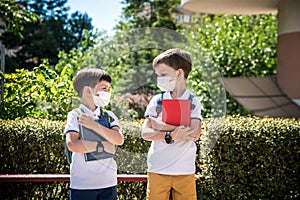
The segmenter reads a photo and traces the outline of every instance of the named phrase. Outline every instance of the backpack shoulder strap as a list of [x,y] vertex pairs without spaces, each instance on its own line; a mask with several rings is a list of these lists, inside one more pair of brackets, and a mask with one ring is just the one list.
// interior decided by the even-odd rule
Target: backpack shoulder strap
[[190,103],[190,105],[191,111],[195,109],[196,106],[194,106],[196,105],[192,103],[194,97],[191,93],[189,97]]
[[[66,144],[66,135],[64,135],[64,152],[66,156],[68,164],[71,164],[72,162],[72,153],[68,148]],[[79,114],[80,114],[84,113],[82,109],[78,108],[76,108],[72,110],[76,112]]]
[[110,128],[110,124],[112,121],[112,117],[109,115],[107,110],[102,108],[101,109],[101,113],[100,117],[106,119],[107,119],[108,125]]
[[162,92],[160,96],[157,100],[157,104],[155,109],[157,114],[157,118],[158,116],[162,110],[162,103],[164,92]]

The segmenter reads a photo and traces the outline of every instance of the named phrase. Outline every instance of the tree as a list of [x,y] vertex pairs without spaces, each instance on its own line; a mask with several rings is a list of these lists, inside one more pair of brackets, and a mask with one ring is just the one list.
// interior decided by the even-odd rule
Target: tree
[[[152,68],[152,61],[156,55],[169,48],[175,47],[174,43],[178,43],[176,35],[172,34],[180,27],[175,22],[174,14],[177,12],[176,8],[181,2],[177,0],[166,1],[158,0],[154,1],[150,0],[123,0],[124,5],[122,15],[122,19],[115,28],[116,32],[113,37],[101,38],[97,48],[91,53],[86,65],[105,69],[114,77],[114,81],[113,85],[115,94],[122,96],[126,95],[135,95],[136,99],[143,99],[145,95],[152,95],[159,92],[156,87],[156,77]],[[143,117],[144,111],[138,110],[139,118]],[[134,105],[135,108],[140,107],[144,108],[144,106]],[[137,97],[139,94],[141,98]]]
[[180,4],[180,0],[171,0],[167,1],[161,0],[123,0],[122,2],[124,5],[122,14],[123,20],[120,21],[116,28],[120,30],[131,28],[152,27],[156,27],[167,28],[173,30],[177,30],[178,26],[175,22],[174,18],[174,13],[178,12],[176,8]]
[[3,32],[7,30],[18,36],[20,38],[22,38],[21,32],[24,28],[24,24],[26,23],[35,22],[37,21],[39,17],[35,14],[26,10],[26,9],[15,2],[15,0],[2,0],[0,3],[0,37],[2,33]]
[[[177,11],[176,8],[181,2],[177,0],[166,1],[158,0],[125,0],[121,2],[124,4],[122,15],[122,19],[116,27],[116,35],[108,41],[114,41],[111,43],[118,43],[123,45],[117,45],[121,51],[121,57],[116,64],[123,68],[119,81],[119,91],[133,93],[145,91],[146,87],[150,87],[153,93],[153,85],[144,86],[150,82],[146,80],[149,78],[154,79],[154,73],[152,67],[153,58],[161,52],[165,50],[164,48],[171,47],[174,41],[176,41],[171,33],[167,30],[175,30],[180,27],[175,22],[174,15]],[[161,30],[166,30],[165,32]]]
[[4,33],[2,39],[5,46],[10,49],[18,48],[19,50],[14,57],[6,57],[6,68],[8,73],[13,72],[18,68],[22,68],[31,70],[35,67],[42,63],[43,59],[47,59],[50,65],[55,65],[58,61],[58,52],[62,50],[69,52],[74,47],[78,47],[79,42],[83,40],[84,29],[88,30],[93,38],[94,34],[92,33],[93,27],[91,24],[91,20],[87,14],[81,14],[78,12],[73,13],[69,19],[68,16],[68,12],[69,8],[65,6],[67,0],[23,0],[18,3],[29,11],[35,13],[40,16],[40,21],[37,23],[32,23],[24,25],[24,29],[21,33],[24,35],[24,39],[20,40],[10,33]]
[[27,117],[42,118],[56,120],[65,120],[69,111],[79,106],[80,100],[75,93],[72,82],[75,74],[84,64],[84,62],[89,54],[90,49],[87,49],[91,38],[88,32],[84,30],[84,40],[80,43],[80,47],[71,49],[68,53],[62,51],[58,53],[59,62],[54,66],[45,61],[37,67],[32,70],[18,69],[17,68],[16,73],[7,73],[3,74],[5,83],[4,86],[4,100],[0,106],[0,119],[21,119]]
[[[183,34],[187,36],[193,44],[201,47],[203,52],[209,59],[205,60],[196,56],[194,60],[196,61],[196,69],[191,75],[191,83],[199,93],[202,98],[202,102],[207,108],[211,108],[211,99],[213,96],[209,95],[209,89],[203,77],[217,72],[219,77],[255,77],[273,75],[276,73],[276,50],[277,28],[277,16],[273,14],[268,15],[255,15],[251,16],[235,15],[216,15],[213,17],[207,15],[202,17],[202,22],[188,29],[183,30]],[[227,114],[247,114],[248,112],[244,109],[228,94],[227,97]],[[211,64],[215,65],[217,70],[211,71]],[[211,88],[210,91],[218,89],[216,88]]]

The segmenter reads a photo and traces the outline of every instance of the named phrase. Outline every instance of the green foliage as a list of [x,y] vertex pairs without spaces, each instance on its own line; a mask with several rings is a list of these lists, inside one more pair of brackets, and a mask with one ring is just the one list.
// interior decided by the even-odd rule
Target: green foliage
[[52,119],[55,120],[59,120],[66,119],[68,112],[79,105],[79,99],[75,93],[72,82],[73,78],[77,71],[84,67],[83,63],[90,51],[89,47],[90,43],[90,36],[86,31],[85,40],[81,42],[81,48],[74,48],[68,53],[61,51],[58,56],[60,61],[55,66],[51,66],[46,60],[38,67],[31,71],[23,69],[17,70],[17,73],[5,74],[1,74],[4,78],[4,101],[1,103],[0,108],[1,113],[0,116],[1,119],[11,119],[28,117]]
[[[53,121],[42,119],[25,118],[25,119],[12,121],[10,120],[0,120],[0,135],[5,142],[0,143],[0,174],[69,174],[69,167],[64,152],[64,147],[63,130],[66,122],[58,121]],[[119,168],[118,174],[126,173],[133,174],[144,174],[146,171],[146,153],[150,144],[142,140],[140,136],[141,125],[142,121],[137,122],[121,121],[119,122],[125,137],[125,141],[124,145],[118,148],[115,158]],[[0,199],[69,199],[69,183],[0,183]],[[144,199],[146,194],[146,183],[140,182],[141,183],[120,182],[118,186],[119,199]]]
[[202,163],[198,165],[199,169],[199,176],[201,191],[203,199],[298,199],[300,195],[299,179],[300,175],[299,159],[300,157],[300,148],[298,144],[300,137],[299,133],[300,129],[300,121],[293,119],[280,119],[249,117],[235,116],[237,117],[227,117],[216,122],[216,120],[209,120],[204,123],[203,130],[201,137],[200,148],[202,153],[215,142],[217,142],[210,154],[202,154],[201,159]]
[[277,30],[277,20],[276,15],[256,15],[248,16],[226,15],[217,15],[212,18],[208,16],[203,17],[203,24],[196,27],[194,33],[190,33],[195,36],[195,40],[208,52],[212,59],[217,64],[222,75],[226,77],[244,77],[261,76],[274,75],[276,67],[276,52]]
[[51,66],[58,63],[58,53],[61,51],[69,52],[73,47],[82,47],[80,42],[84,40],[85,31],[87,31],[89,35],[89,47],[93,46],[93,40],[95,36],[93,32],[93,27],[91,23],[91,18],[89,18],[87,14],[82,14],[78,12],[73,13],[69,19],[67,11],[68,12],[69,8],[65,6],[67,0],[46,0],[48,1],[33,0],[35,1],[28,0],[19,2],[19,3],[24,9],[29,10],[40,17],[40,21],[37,23],[28,23],[23,25],[24,29],[20,32],[24,37],[23,39],[19,39],[9,32],[2,33],[2,42],[7,49],[16,49],[15,56],[6,56],[6,73],[10,73],[15,72],[15,69],[26,69],[33,70],[33,68],[42,64],[44,59],[47,59]]
[[[0,134],[4,142],[0,142],[0,147],[1,151],[0,156],[0,160],[1,164],[0,169],[0,174],[67,174],[69,171],[69,166],[66,161],[63,149],[63,141],[62,134],[64,123],[59,121],[40,120],[30,118],[12,121],[10,120],[0,120]],[[0,192],[0,199],[30,199],[34,197],[39,199],[43,198],[50,199],[68,199],[68,184],[62,183],[0,183],[1,187]]]
[[80,47],[74,48],[73,48],[68,52],[64,51],[60,51],[58,54],[59,61],[58,62],[54,67],[56,72],[61,73],[66,67],[67,66],[73,70],[73,73],[75,73],[79,70],[85,67],[92,67],[94,66],[84,65],[86,64],[86,60],[92,50],[91,48],[94,44],[96,40],[88,31],[84,31],[84,40],[79,43]]
[[194,46],[191,42],[191,46],[189,49],[192,55],[194,61],[192,70],[187,81],[189,90],[198,97],[202,105],[201,111],[202,117],[221,117],[226,115],[226,95],[225,90],[219,79],[221,75],[217,67],[208,56],[203,53],[201,47],[194,48]]
[[144,92],[145,93],[153,93],[156,88],[156,76],[152,67],[152,61],[158,54],[167,49],[176,46],[183,46],[185,38],[176,32],[171,30],[160,28],[151,28],[147,27],[143,28],[122,31],[117,33],[113,37],[105,38],[101,38],[96,48],[92,50],[86,60],[84,65],[92,67],[102,68],[108,72],[113,78],[113,83],[114,91],[119,94]]
[[[113,37],[107,38],[101,38],[98,48],[93,51],[87,61],[88,65],[105,69],[114,78],[113,83],[114,93],[120,96],[130,94],[145,94],[150,96],[155,93],[159,92],[156,87],[156,76],[152,67],[152,61],[158,54],[167,49],[176,46],[182,45],[182,38],[176,36],[174,31],[178,28],[173,19],[173,15],[176,7],[181,2],[177,0],[167,1],[137,1],[125,0],[121,2],[124,4],[122,16],[123,18],[116,27],[116,33]],[[143,117],[144,110],[137,110],[138,118]],[[142,107],[140,104],[133,107]]]
[[58,121],[53,121],[41,119],[26,118],[21,120],[0,120],[1,132],[1,136],[5,142],[1,142],[1,174],[22,174],[31,173],[35,174],[39,173],[43,174],[44,173],[68,173],[68,166],[64,157],[63,144],[64,141],[62,135],[64,126],[64,122]]
[[[218,73],[218,77],[255,77],[273,75],[276,73],[276,58],[277,20],[276,15],[261,15],[251,16],[229,15],[217,15],[213,16],[205,15],[200,18],[201,20],[198,25],[182,30],[182,33],[189,39],[190,43],[194,43],[195,49],[200,49],[201,53],[197,52],[194,56],[194,61],[198,62],[195,67],[201,70],[195,71],[190,75],[191,83],[196,91],[200,91],[199,95],[203,100],[203,105],[210,107],[210,98],[214,96],[214,92],[219,84],[215,84],[216,88],[211,88],[202,73],[213,72]],[[228,95],[227,102],[227,108],[228,114],[238,113],[247,114],[246,110],[241,110],[237,102]],[[215,66],[215,71],[207,70],[213,65]],[[207,57],[210,59],[202,59]],[[200,66],[196,66],[200,62]],[[214,74],[212,77],[216,78]]]
[[178,28],[176,23],[174,22],[172,14],[179,11],[175,10],[179,4],[180,6],[180,0],[168,0],[170,1],[158,0],[154,1],[150,0],[123,0],[124,7],[122,9],[122,14],[123,20],[120,21],[116,28],[118,30],[126,30],[134,28],[149,27],[159,27],[174,30]]
[[[91,49],[96,40],[89,31],[84,32],[82,28],[88,24],[88,17],[83,15],[83,22],[78,14],[73,14],[74,22],[68,21],[71,25],[55,31],[60,34],[62,30],[76,35],[74,42],[58,41],[59,44],[69,48],[52,48],[56,41],[52,38],[66,38],[61,36],[57,37],[51,31],[56,27],[61,27],[64,23],[55,19],[67,20],[63,1],[58,6],[56,1],[47,2],[54,9],[57,5],[63,12],[58,11],[53,14],[48,10],[44,9],[45,2],[38,6],[31,4],[26,6],[33,6],[34,10],[47,20],[41,25],[46,29],[39,29],[33,33],[45,40],[37,39],[31,44],[50,45],[45,52],[41,52],[39,47],[27,46],[32,49],[40,51],[38,57],[38,64],[45,55],[56,55],[34,70],[39,75],[39,68],[55,69],[56,76],[52,82],[46,78],[49,84],[58,84],[59,91],[55,91],[57,85],[47,90],[52,92],[49,97],[34,99],[40,97],[38,92],[27,91],[28,88],[40,87],[42,79],[38,80],[33,80],[38,75],[29,75],[31,80],[27,81],[25,73],[21,70],[14,74],[14,78],[21,78],[25,80],[15,80],[5,74],[9,87],[14,87],[12,82],[23,82],[18,88],[4,88],[12,93],[7,93],[7,98],[1,108],[4,118],[12,119],[15,117],[32,116],[49,118],[49,113],[57,114],[57,119],[63,119],[70,108],[72,92],[70,84],[74,74],[83,67],[94,67],[101,68],[109,72],[113,78],[112,88],[115,95],[123,95],[127,93],[143,93],[151,95],[159,92],[156,87],[156,78],[151,64],[154,57],[164,50],[173,47],[180,47],[192,53],[194,65],[188,80],[188,88],[200,99],[203,106],[202,113],[203,117],[217,117],[225,115],[225,108],[227,103],[227,114],[241,113],[248,114],[230,95],[226,94],[222,85],[218,78],[223,76],[227,77],[242,76],[266,76],[275,74],[276,52],[276,15],[244,16],[221,15],[211,16],[201,16],[199,24],[178,32],[178,28],[162,23],[172,19],[171,13],[175,13],[175,5],[179,3],[175,0],[167,3],[160,1],[124,1],[123,17],[125,21],[119,23],[129,25],[124,27],[118,25],[116,34],[112,37],[103,34],[99,36],[98,46]],[[6,71],[14,70],[13,64],[6,59]],[[144,15],[140,13],[146,5],[150,7],[149,13]],[[72,71],[66,76],[60,77],[62,72],[65,68]],[[26,33],[32,34],[32,29],[38,24],[31,24]],[[57,108],[61,99],[63,103],[61,109]],[[15,46],[13,40],[8,40],[9,45]],[[65,90],[66,98],[55,96],[63,94]],[[53,104],[54,112],[51,112],[49,106]],[[133,112],[129,112],[129,116],[138,116]],[[66,49],[57,54],[57,49]],[[77,48],[69,49],[76,43]],[[115,105],[120,111],[121,105]],[[51,63],[58,63],[53,68]],[[129,28],[145,27],[138,29],[129,29]],[[43,109],[40,111],[34,110],[34,108]],[[24,53],[26,57],[32,53]],[[84,37],[83,42],[77,43]],[[167,29],[153,27],[166,27]],[[50,34],[47,38],[44,34]],[[25,60],[36,61],[26,58]],[[28,93],[23,95],[23,91]],[[26,99],[21,99],[22,95]],[[28,39],[27,43],[31,43]]]
[[117,149],[117,153],[115,159],[118,165],[119,173],[130,174],[145,174],[147,169],[147,153],[150,146],[151,142],[143,140],[141,137],[141,129],[143,121],[142,120],[138,121],[120,121],[119,124],[125,137],[124,144]]
[[0,19],[4,24],[5,25],[0,24],[0,37],[2,32],[3,31],[8,30],[12,32],[13,34],[18,36],[19,38],[23,38],[23,36],[21,32],[24,28],[24,24],[38,21],[39,17],[39,16],[33,13],[28,11],[23,7],[18,4],[17,4],[15,0],[2,0],[0,3]]
[[17,71],[17,73],[8,74],[4,74],[4,100],[1,104],[0,108],[1,112],[0,117],[2,119],[14,119],[28,117],[36,117],[51,119],[65,119],[67,114],[72,107],[72,96],[74,96],[71,80],[73,73],[72,67],[70,65],[66,65],[59,74],[54,70],[49,68],[46,64],[42,64],[33,71],[30,71],[22,69]]
[[[293,119],[278,119],[234,116],[220,119],[207,119],[203,120],[202,132],[200,140],[196,142],[199,151],[197,155],[196,166],[197,185],[198,199],[298,199],[300,194],[299,181],[300,175],[299,166],[300,150],[298,145],[300,128],[300,121]],[[29,118],[15,121],[7,120],[0,120],[0,135],[4,142],[0,143],[0,174],[12,173],[31,173],[35,174],[44,173],[69,173],[69,168],[63,151],[64,143],[62,133],[64,126],[64,122]],[[119,121],[125,137],[125,143],[117,149],[116,159],[118,166],[118,173],[146,174],[146,161],[147,153],[150,143],[142,140],[140,136],[142,121]],[[29,199],[53,198],[68,199],[68,183],[17,183],[0,183],[0,199],[24,198]],[[146,195],[146,183],[118,183],[118,190],[120,199],[144,199]]]

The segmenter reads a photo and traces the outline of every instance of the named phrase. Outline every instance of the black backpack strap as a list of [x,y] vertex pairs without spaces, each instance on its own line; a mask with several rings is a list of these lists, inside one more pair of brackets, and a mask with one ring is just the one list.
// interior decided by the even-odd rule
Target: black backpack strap
[[158,116],[162,110],[162,102],[164,93],[163,91],[157,101],[156,110],[157,116],[158,118]]
[[196,105],[195,107],[195,104],[192,103],[194,97],[191,93],[189,97],[190,103],[190,107],[191,111],[195,109]]
[[64,135],[64,153],[65,153],[68,164],[71,164],[72,162],[72,153],[68,148],[66,144],[66,135]]
[[[72,153],[68,148],[66,144],[66,136],[64,133],[64,152],[66,156],[68,164],[71,164],[72,162]],[[84,110],[79,109],[81,108],[77,108],[72,111],[74,111],[78,113],[79,115],[85,112],[82,111]]]
[[109,112],[105,109],[101,109],[101,111],[100,118],[105,119],[107,120],[109,128],[108,126],[109,129],[111,126],[111,122],[115,121],[114,120],[108,113]]

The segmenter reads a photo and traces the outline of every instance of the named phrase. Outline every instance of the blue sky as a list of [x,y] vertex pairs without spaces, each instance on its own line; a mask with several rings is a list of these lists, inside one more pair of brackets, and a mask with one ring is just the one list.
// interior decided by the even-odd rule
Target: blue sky
[[101,30],[105,30],[109,32],[111,32],[113,27],[116,25],[120,18],[122,10],[122,7],[121,0],[68,0],[67,4],[70,8],[70,13],[72,13],[76,11],[78,11],[82,13],[87,13],[92,20],[92,23],[94,27],[101,31]]

